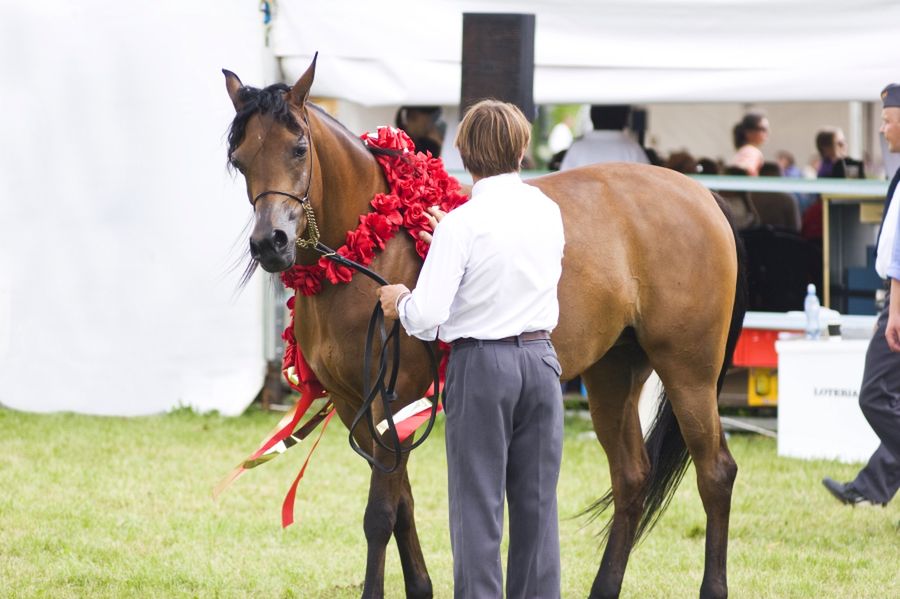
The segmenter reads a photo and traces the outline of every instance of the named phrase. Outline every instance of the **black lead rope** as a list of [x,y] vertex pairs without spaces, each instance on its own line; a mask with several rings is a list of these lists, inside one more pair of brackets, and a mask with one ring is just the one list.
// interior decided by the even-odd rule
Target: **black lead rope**
[[[367,330],[363,371],[364,388],[362,405],[354,417],[349,430],[349,442],[352,449],[374,467],[386,473],[395,472],[399,466],[403,455],[420,446],[432,432],[437,413],[439,381],[438,363],[434,350],[429,342],[422,341],[429,355],[434,383],[434,395],[429,398],[432,404],[427,427],[419,439],[406,447],[400,442],[390,405],[397,399],[396,388],[400,358],[400,321],[395,321],[389,334],[385,329],[384,316],[380,302],[376,302]],[[393,452],[394,458],[393,466],[385,466],[373,455],[368,454],[355,440],[353,433],[364,419],[374,441],[385,450]],[[328,259],[362,273],[383,286],[390,284],[376,273],[364,266],[337,253],[319,241],[314,247]],[[388,426],[386,433],[390,446],[384,442],[376,428],[372,407],[379,396]],[[373,380],[371,376],[371,359],[376,333],[380,333],[381,345],[377,371]],[[390,354],[392,358],[389,380],[385,384],[385,376],[388,372],[387,361]]]

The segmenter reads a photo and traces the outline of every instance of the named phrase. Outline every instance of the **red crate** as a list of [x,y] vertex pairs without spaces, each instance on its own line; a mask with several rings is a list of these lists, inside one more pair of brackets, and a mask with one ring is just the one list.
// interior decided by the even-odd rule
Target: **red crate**
[[757,329],[743,328],[736,345],[733,360],[733,366],[752,367],[777,368],[778,362],[774,344],[782,331],[776,330]]

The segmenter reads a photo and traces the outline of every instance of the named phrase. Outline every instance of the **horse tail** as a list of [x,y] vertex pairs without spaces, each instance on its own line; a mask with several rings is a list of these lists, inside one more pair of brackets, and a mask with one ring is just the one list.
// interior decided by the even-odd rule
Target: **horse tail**
[[714,198],[725,215],[731,227],[735,242],[737,263],[737,275],[735,287],[735,296],[730,326],[727,339],[724,361],[717,383],[717,394],[721,392],[727,368],[731,363],[734,351],[743,326],[744,317],[747,310],[749,299],[748,281],[746,264],[747,260],[746,248],[737,230],[734,219],[725,200],[717,193],[711,192]]
[[[690,457],[671,405],[663,388],[660,393],[657,411],[645,443],[650,465],[642,514],[637,526],[634,543],[636,544],[651,531],[669,504],[690,463]],[[737,274],[735,285],[735,296],[723,363],[717,381],[717,396],[721,391],[727,369],[731,363],[735,347],[742,328],[748,300],[745,248],[736,228],[732,214],[722,197],[712,191],[713,196],[725,215],[731,227],[736,246]],[[613,504],[612,489],[581,513],[588,514],[591,522]],[[599,535],[604,539],[608,536],[612,522],[610,518]]]

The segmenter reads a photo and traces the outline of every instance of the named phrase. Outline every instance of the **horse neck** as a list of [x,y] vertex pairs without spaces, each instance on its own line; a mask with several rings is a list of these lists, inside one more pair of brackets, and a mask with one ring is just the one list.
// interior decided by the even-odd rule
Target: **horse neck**
[[369,204],[375,194],[388,191],[382,170],[378,163],[360,140],[337,123],[326,117],[318,114],[317,110],[310,108],[309,112],[314,144],[314,171],[318,189],[313,194],[316,211],[319,215],[318,222],[323,242],[333,248],[343,245],[347,232],[356,228],[359,223],[359,216],[369,211]]

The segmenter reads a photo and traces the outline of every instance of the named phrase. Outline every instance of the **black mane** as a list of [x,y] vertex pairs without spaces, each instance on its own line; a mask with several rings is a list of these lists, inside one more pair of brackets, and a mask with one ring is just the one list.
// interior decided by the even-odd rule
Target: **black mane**
[[[237,113],[230,127],[228,135],[228,160],[244,138],[246,126],[251,117],[257,114],[263,115],[272,114],[275,120],[287,127],[289,131],[298,134],[302,131],[299,123],[292,112],[287,95],[291,88],[287,85],[282,83],[275,83],[263,89],[247,86],[241,87],[238,92],[239,99],[242,103],[242,108]],[[351,132],[341,123],[321,107],[311,102],[307,102],[305,106],[313,108],[320,114],[345,132],[350,137],[362,145],[360,138]],[[396,150],[378,148],[373,146],[365,145],[369,152],[375,155],[402,156],[403,152]]]
[[238,97],[243,107],[237,112],[229,130],[228,139],[228,155],[229,159],[244,138],[246,126],[251,117],[257,114],[270,114],[279,122],[285,126],[291,131],[298,134],[301,132],[300,125],[292,113],[287,97],[290,87],[282,83],[277,83],[263,89],[247,86],[241,87],[238,91]]

